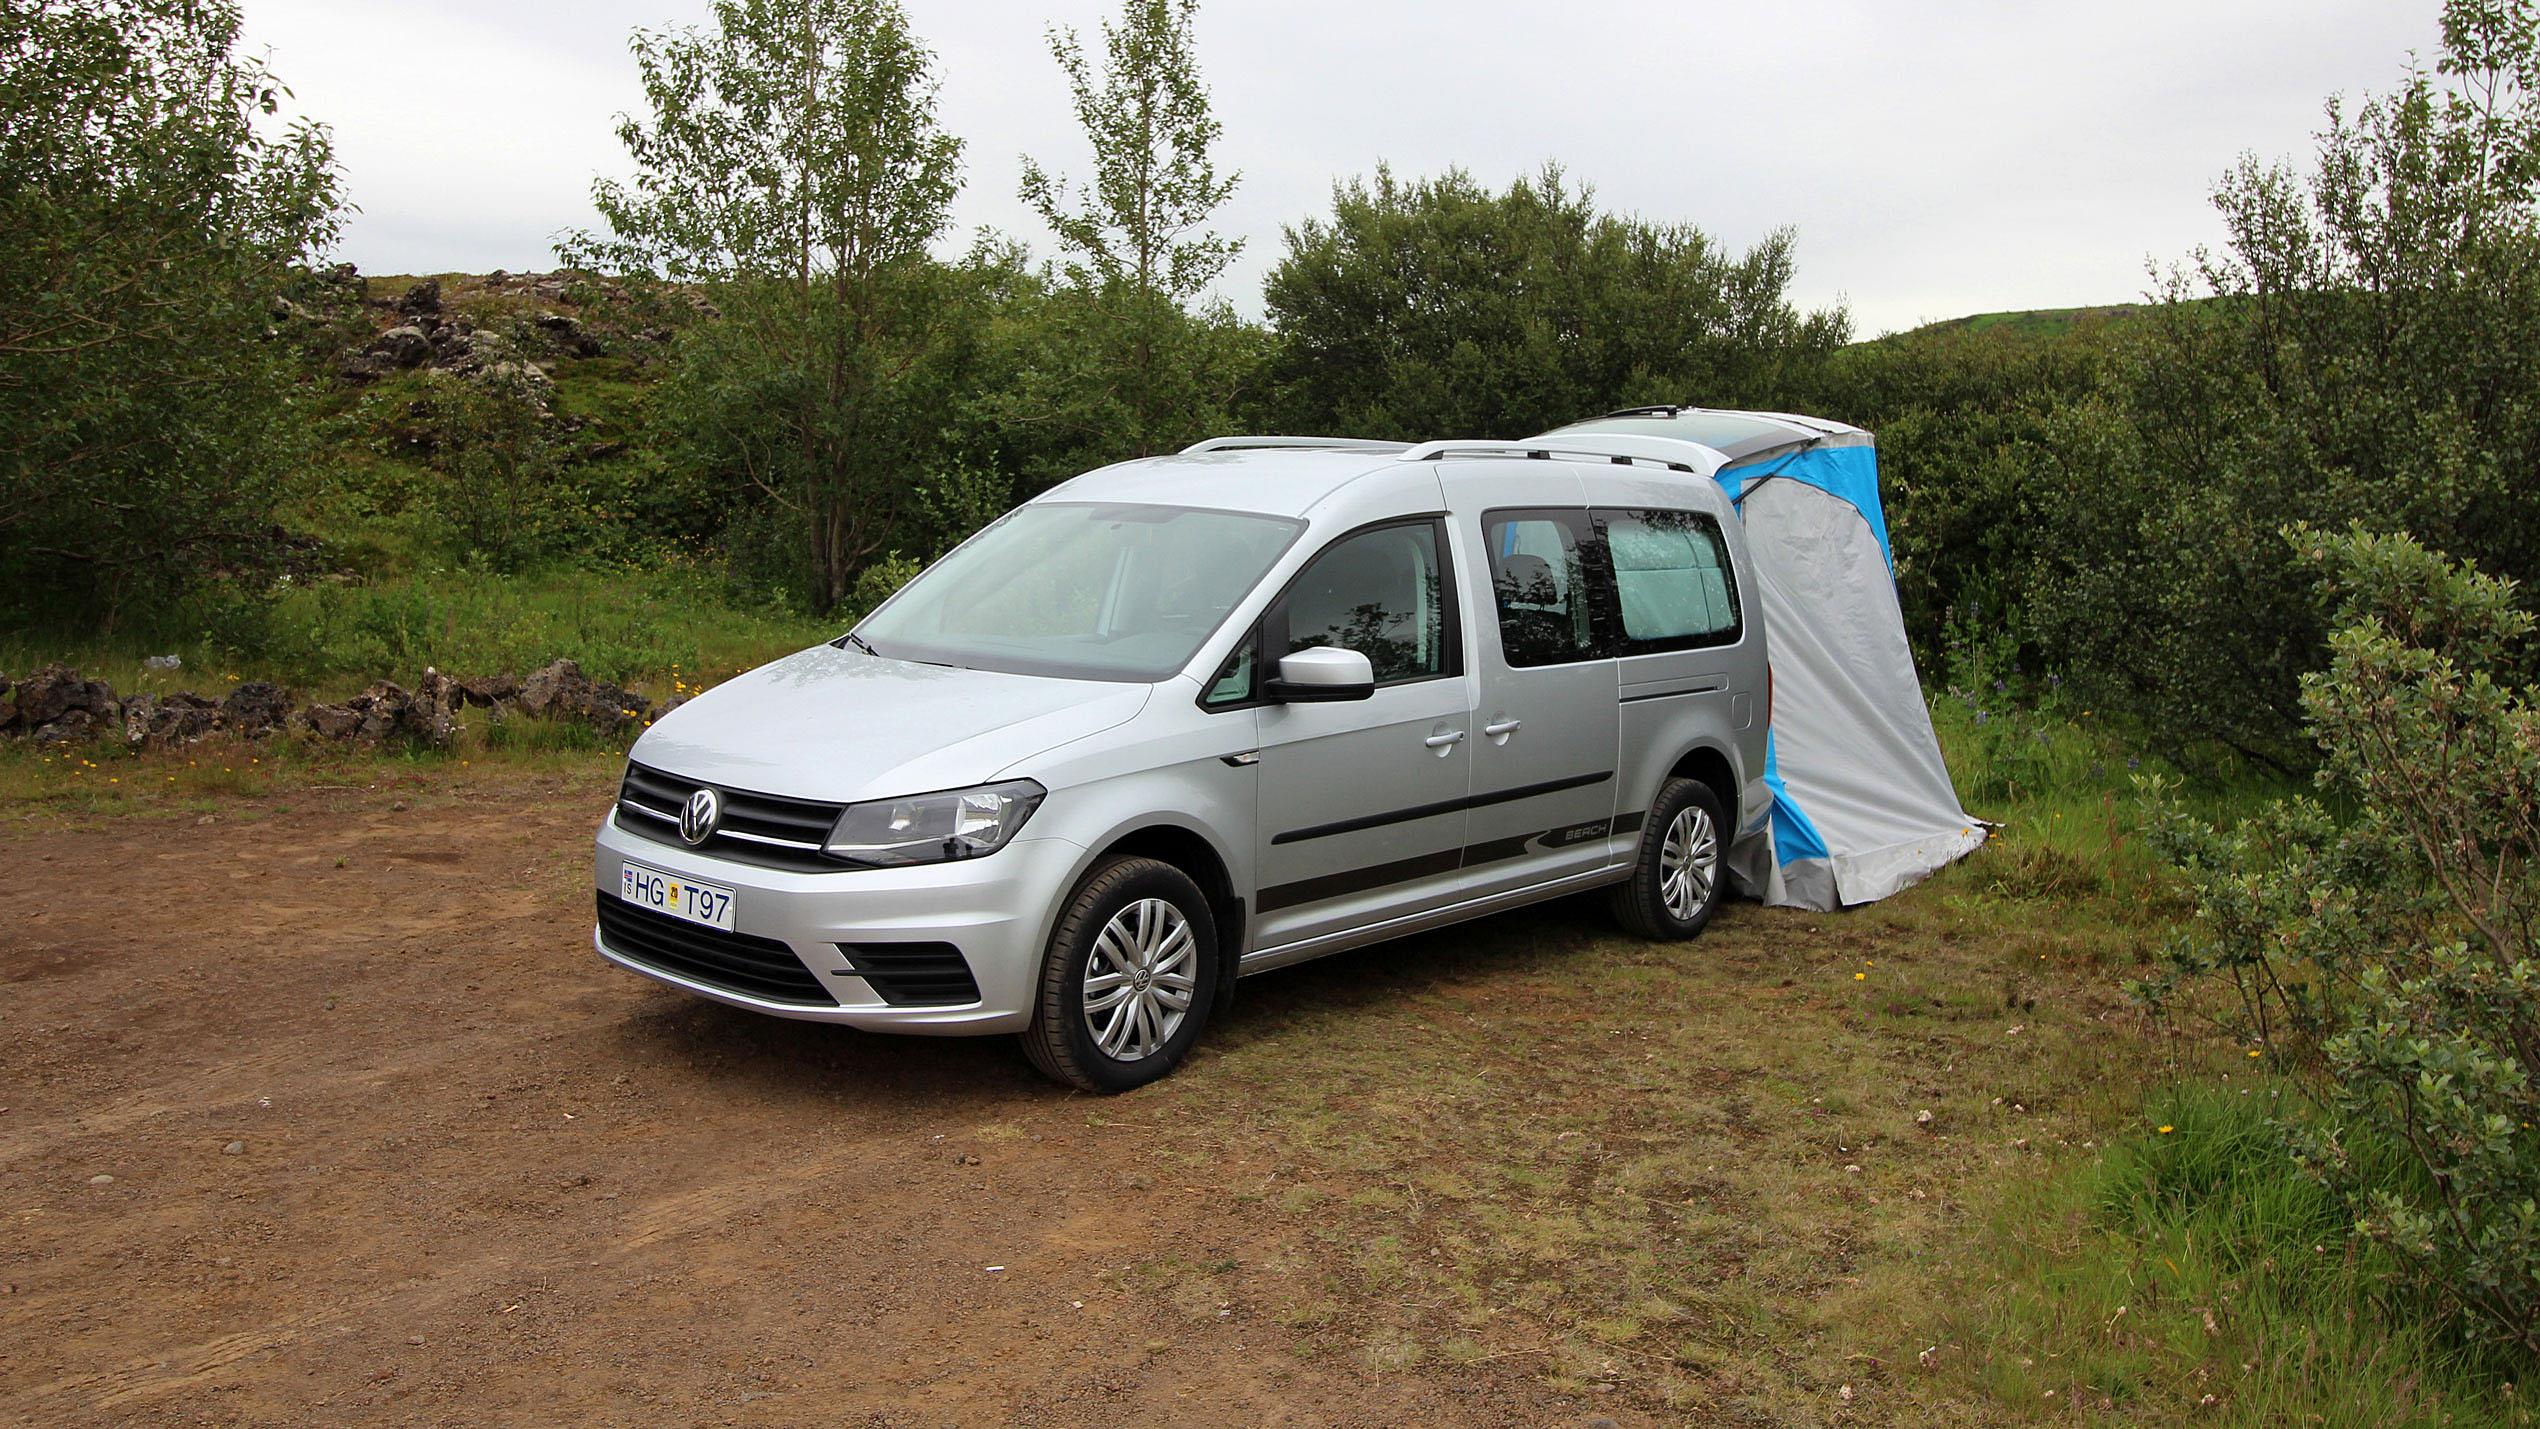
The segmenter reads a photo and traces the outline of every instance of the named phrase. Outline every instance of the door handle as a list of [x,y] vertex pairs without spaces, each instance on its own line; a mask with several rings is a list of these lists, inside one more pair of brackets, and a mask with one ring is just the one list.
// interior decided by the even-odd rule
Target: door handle
[[1522,727],[1522,720],[1512,718],[1485,725],[1483,731],[1486,736],[1498,738],[1511,734]]
[[1465,731],[1455,730],[1429,736],[1423,741],[1426,746],[1433,749],[1441,749],[1451,746],[1465,738]]

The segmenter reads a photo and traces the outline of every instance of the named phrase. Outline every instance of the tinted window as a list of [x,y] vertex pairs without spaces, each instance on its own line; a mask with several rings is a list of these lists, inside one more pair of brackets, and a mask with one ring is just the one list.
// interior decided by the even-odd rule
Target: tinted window
[[1593,658],[1596,654],[1583,551],[1587,544],[1586,513],[1549,512],[1535,513],[1510,512],[1487,515],[1483,526],[1503,654],[1510,667],[1542,666]]
[[1700,513],[1646,510],[1597,512],[1612,568],[1625,650],[1732,643],[1739,637],[1740,619],[1737,590],[1721,532],[1713,518]]
[[1369,656],[1378,684],[1440,676],[1456,669],[1444,601],[1444,572],[1436,524],[1426,522],[1377,528],[1345,537],[1322,553],[1300,574],[1284,601],[1286,640],[1280,654],[1321,646],[1355,649]]

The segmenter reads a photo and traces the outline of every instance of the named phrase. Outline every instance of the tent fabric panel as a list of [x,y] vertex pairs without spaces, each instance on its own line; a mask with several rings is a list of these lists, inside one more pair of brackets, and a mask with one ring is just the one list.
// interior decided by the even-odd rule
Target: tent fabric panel
[[[1883,565],[1884,548],[1855,502],[1813,483],[1776,481],[1752,487],[1742,506],[1761,614],[1770,640],[1776,694],[1766,776],[1775,791],[1774,837],[1781,887],[1764,895],[1769,902],[1828,909],[1891,894],[1981,842],[1983,832],[1963,812],[1947,774],[1921,692],[1892,579]],[[1797,835],[1801,819],[1815,836],[1816,849]],[[1827,876],[1820,881],[1805,866],[1821,861]]]
[[1816,446],[1751,467],[1726,467],[1714,476],[1734,503],[1743,503],[1748,495],[1779,479],[1814,487],[1853,505],[1875,536],[1882,563],[1892,579],[1894,562],[1879,489],[1875,447],[1864,443]]

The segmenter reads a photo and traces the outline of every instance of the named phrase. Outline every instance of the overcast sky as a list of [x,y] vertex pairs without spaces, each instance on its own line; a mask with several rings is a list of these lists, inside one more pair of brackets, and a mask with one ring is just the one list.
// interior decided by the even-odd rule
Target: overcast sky
[[[1693,224],[1738,247],[1785,223],[1799,230],[1796,298],[1809,305],[1847,300],[1862,336],[1971,312],[2135,300],[2147,288],[2146,267],[2219,237],[2206,195],[2239,152],[2307,159],[2325,96],[2393,88],[2411,49],[2431,60],[2438,38],[2433,0],[2145,0],[2125,5],[2039,0],[1745,0],[1210,0],[1200,17],[1200,57],[1225,130],[1220,164],[1243,175],[1222,227],[1247,245],[1220,290],[1249,314],[1287,223],[1328,209],[1331,182],[1387,162],[1407,177],[1460,165],[1495,187],[1556,158],[1613,209]],[[596,221],[587,197],[594,174],[624,171],[612,117],[639,104],[627,31],[703,19],[706,0],[246,0],[250,48],[266,51],[303,111],[334,126],[354,215],[338,254],[372,273],[548,268],[557,232]],[[1074,175],[1087,166],[1043,32],[1053,22],[1095,33],[1104,0],[907,0],[916,29],[941,58],[940,121],[967,142],[955,248],[989,225],[1049,252],[1050,238],[1014,197],[1021,154]]]

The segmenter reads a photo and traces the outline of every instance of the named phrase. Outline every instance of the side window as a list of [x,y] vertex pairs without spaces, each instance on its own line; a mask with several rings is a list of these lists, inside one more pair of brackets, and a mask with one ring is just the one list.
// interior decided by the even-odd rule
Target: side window
[[1373,528],[1343,538],[1316,557],[1298,577],[1272,618],[1284,625],[1284,643],[1273,641],[1271,649],[1279,655],[1324,645],[1356,650],[1368,655],[1379,685],[1450,675],[1461,669],[1447,602],[1448,586],[1438,523],[1424,521]]
[[1585,512],[1489,512],[1483,522],[1485,549],[1490,568],[1502,649],[1509,666],[1519,668],[1559,664],[1595,658],[1599,653],[1594,633],[1583,553],[1591,543]]
[[1617,599],[1623,654],[1734,643],[1741,631],[1738,595],[1723,536],[1715,520],[1703,513],[1655,510],[1596,512],[1609,556]]
[[1254,697],[1255,641],[1248,637],[1226,660],[1202,697],[1203,706],[1211,708],[1243,703]]

